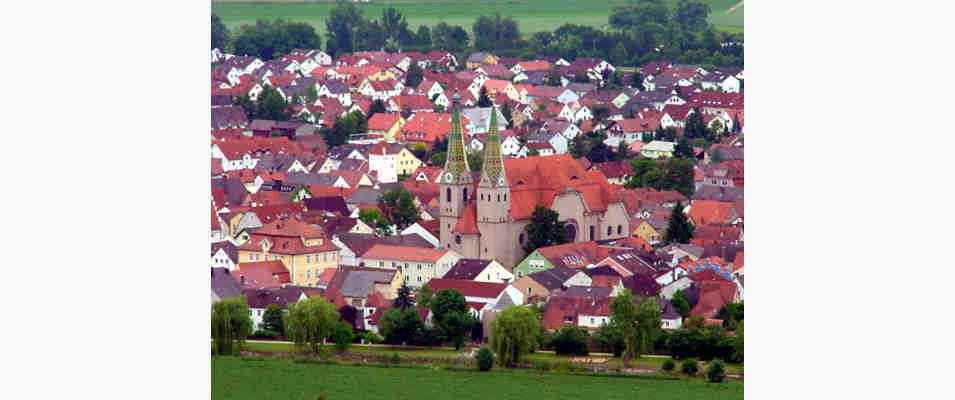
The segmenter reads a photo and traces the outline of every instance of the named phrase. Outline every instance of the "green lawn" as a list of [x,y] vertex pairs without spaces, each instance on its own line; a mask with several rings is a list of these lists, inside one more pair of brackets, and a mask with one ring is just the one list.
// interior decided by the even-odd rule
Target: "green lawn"
[[[540,31],[552,30],[565,23],[573,23],[605,28],[611,10],[615,6],[629,3],[629,0],[495,0],[477,1],[455,0],[390,0],[358,5],[366,16],[378,18],[385,7],[394,6],[402,11],[413,30],[422,24],[432,26],[442,21],[455,25],[460,25],[469,31],[475,19],[481,15],[491,15],[496,12],[513,17],[518,20],[522,34],[527,35]],[[326,0],[317,2],[283,1],[213,1],[212,9],[231,30],[242,24],[250,24],[260,18],[268,19],[281,18],[312,23],[324,37],[325,20],[335,1]],[[730,13],[726,12],[739,0],[709,0],[711,11],[710,20],[717,28],[735,32],[743,30],[743,6]]]
[[584,395],[604,400],[617,399],[737,399],[743,398],[743,384],[739,382],[710,384],[701,379],[687,380],[667,380],[647,378],[586,376],[548,373],[542,374],[530,371],[493,371],[484,373],[421,368],[397,368],[299,363],[281,359],[250,360],[232,357],[213,357],[212,362],[212,398],[217,399],[316,399],[323,394],[329,399],[434,399],[477,400],[515,398],[555,399],[574,398]]

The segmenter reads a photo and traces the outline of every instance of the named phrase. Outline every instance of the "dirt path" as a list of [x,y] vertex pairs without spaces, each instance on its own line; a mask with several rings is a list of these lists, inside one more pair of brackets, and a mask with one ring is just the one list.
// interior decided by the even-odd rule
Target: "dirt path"
[[726,14],[728,14],[732,13],[738,8],[742,6],[743,6],[744,1],[741,0],[736,4],[728,9],[727,8]]

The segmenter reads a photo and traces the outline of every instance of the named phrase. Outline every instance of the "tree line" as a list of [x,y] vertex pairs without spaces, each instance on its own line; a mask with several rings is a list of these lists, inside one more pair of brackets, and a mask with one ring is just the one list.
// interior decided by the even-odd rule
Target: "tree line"
[[[331,11],[326,22],[325,51],[332,55],[369,50],[406,51],[440,49],[461,55],[467,51],[492,51],[500,55],[529,59],[547,57],[560,57],[570,60],[581,57],[602,58],[619,65],[641,65],[661,58],[683,63],[699,64],[705,67],[743,65],[743,34],[718,31],[707,19],[711,11],[709,5],[699,0],[681,0],[672,6],[663,0],[635,0],[632,4],[616,7],[608,17],[606,29],[568,23],[549,31],[536,32],[526,39],[521,37],[519,22],[511,17],[499,14],[478,16],[469,31],[464,27],[441,22],[433,26],[422,25],[413,31],[402,13],[393,7],[386,8],[378,18],[365,16],[361,9],[353,3],[339,1]],[[240,28],[231,42],[236,52],[268,58],[296,47],[318,48],[322,38],[307,24],[278,20],[273,22],[261,21]],[[212,46],[227,49],[231,35],[217,16],[213,15]]]

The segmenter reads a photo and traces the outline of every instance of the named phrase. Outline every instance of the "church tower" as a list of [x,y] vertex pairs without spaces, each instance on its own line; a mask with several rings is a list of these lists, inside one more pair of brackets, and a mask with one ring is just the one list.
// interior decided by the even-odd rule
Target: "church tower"
[[439,214],[440,224],[440,243],[442,248],[452,248],[451,244],[454,239],[453,230],[464,210],[465,205],[474,194],[472,192],[473,182],[465,151],[465,143],[460,114],[459,96],[456,92],[453,97],[451,124],[451,130],[448,135],[448,147],[446,161],[439,185],[440,189],[440,210]]
[[481,179],[477,191],[477,217],[478,227],[481,233],[481,240],[480,259],[495,259],[506,265],[511,265],[511,254],[516,245],[515,239],[510,231],[511,222],[510,213],[510,190],[505,171],[497,120],[498,109],[495,105],[491,110],[489,131],[484,150],[484,160]]

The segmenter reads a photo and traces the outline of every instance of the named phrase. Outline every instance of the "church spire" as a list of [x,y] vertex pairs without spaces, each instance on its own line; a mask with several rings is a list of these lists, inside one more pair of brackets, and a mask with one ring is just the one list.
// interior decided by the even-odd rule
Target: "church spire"
[[472,180],[465,150],[465,143],[461,123],[459,104],[459,96],[456,92],[453,96],[451,124],[451,130],[448,136],[448,147],[446,161],[442,183],[449,184],[470,184]]
[[506,186],[506,179],[502,153],[501,150],[501,139],[498,132],[497,114],[499,112],[497,107],[493,106],[490,111],[490,124],[484,152],[484,161],[482,169],[482,177],[480,186],[485,187],[499,187]]

